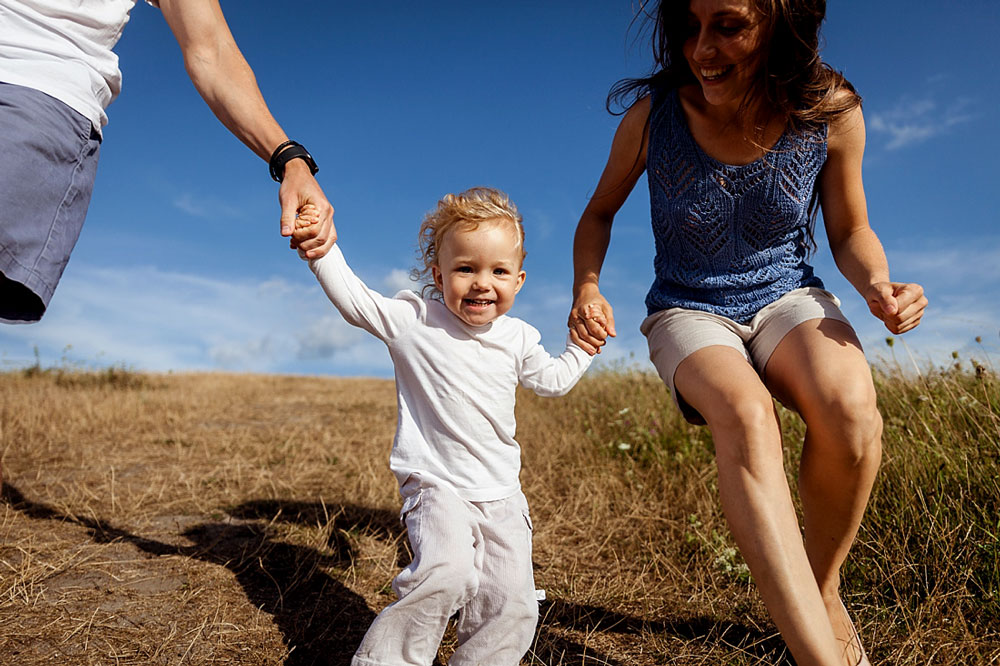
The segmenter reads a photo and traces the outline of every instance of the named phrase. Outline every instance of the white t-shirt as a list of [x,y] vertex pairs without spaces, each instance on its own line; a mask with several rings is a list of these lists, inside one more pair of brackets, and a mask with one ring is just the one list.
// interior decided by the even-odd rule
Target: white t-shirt
[[520,448],[515,439],[515,389],[519,383],[543,396],[563,395],[571,389],[588,368],[592,357],[568,340],[565,352],[553,359],[540,344],[540,332],[521,320],[505,315],[480,328],[467,325],[438,300],[423,298],[406,289],[390,299],[368,288],[350,269],[336,244],[325,257],[309,262],[322,287],[348,323],[363,328],[386,343],[394,364],[398,404],[398,424],[389,464],[401,487],[411,474],[430,476],[444,483],[467,501],[491,501],[508,497],[519,491]]
[[[105,109],[121,91],[121,73],[118,67],[118,57],[112,50],[118,41],[137,0],[0,0],[0,81],[36,89],[61,101],[90,120],[98,132],[108,121]],[[147,0],[151,5],[158,6],[158,0]]]

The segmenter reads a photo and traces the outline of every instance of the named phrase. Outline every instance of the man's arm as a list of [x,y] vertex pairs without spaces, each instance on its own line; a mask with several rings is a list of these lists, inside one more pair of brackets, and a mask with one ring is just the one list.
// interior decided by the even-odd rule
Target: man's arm
[[[273,151],[288,138],[271,114],[257,84],[255,76],[239,49],[229,29],[217,0],[159,0],[159,6],[181,49],[186,69],[195,87],[218,118],[233,134],[265,161],[269,160]],[[281,235],[292,236],[293,244],[306,251],[309,258],[318,258],[327,252],[337,238],[333,222],[333,209],[304,160],[294,159],[287,163],[279,192],[281,208]],[[309,202],[320,210],[321,224],[303,228],[297,234],[294,223],[296,212]]]

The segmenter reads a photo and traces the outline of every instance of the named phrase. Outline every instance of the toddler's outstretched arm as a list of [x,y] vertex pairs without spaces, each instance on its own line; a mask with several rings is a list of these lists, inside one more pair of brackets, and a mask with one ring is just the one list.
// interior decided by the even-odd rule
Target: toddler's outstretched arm
[[524,356],[518,375],[521,384],[543,397],[562,396],[569,392],[582,376],[590,365],[595,352],[591,352],[568,340],[565,351],[558,357],[551,357],[540,343],[540,336],[536,329],[530,328],[531,333],[528,342],[528,348]]
[[[300,246],[297,251],[301,258],[306,260],[329,299],[340,312],[347,323],[365,330],[386,342],[410,328],[420,313],[419,298],[409,299],[388,298],[368,287],[347,265],[338,243],[334,243],[324,257],[315,259],[307,257]],[[295,219],[295,233],[321,223],[321,208],[307,204],[301,207]]]

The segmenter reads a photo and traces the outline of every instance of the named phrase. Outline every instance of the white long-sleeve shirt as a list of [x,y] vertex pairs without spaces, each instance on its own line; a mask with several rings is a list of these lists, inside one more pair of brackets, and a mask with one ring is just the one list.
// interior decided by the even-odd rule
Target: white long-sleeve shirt
[[442,302],[405,290],[390,299],[368,288],[350,269],[336,244],[325,257],[309,262],[323,289],[348,323],[363,328],[386,343],[394,364],[398,406],[397,429],[389,464],[401,487],[411,474],[436,477],[468,501],[488,501],[506,498],[519,491],[520,448],[515,439],[515,389],[519,383],[546,397],[566,394],[587,370],[592,357],[568,340],[564,353],[553,359],[540,344],[540,332],[520,319],[504,315],[484,326],[472,327],[450,312]]

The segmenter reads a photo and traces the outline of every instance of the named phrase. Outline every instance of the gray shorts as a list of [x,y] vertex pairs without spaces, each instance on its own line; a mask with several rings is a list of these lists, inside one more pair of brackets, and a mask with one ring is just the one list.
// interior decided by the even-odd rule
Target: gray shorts
[[815,287],[807,287],[793,290],[760,310],[748,324],[739,324],[725,317],[701,311],[681,308],[673,308],[654,313],[646,318],[639,328],[647,338],[651,360],[671,392],[683,415],[690,423],[705,424],[704,419],[678,393],[674,385],[674,374],[682,361],[696,351],[709,346],[722,345],[736,349],[754,368],[761,377],[772,353],[785,335],[801,323],[816,319],[831,319],[850,324],[839,308],[840,302],[831,292]]
[[89,120],[63,103],[34,89],[0,82],[0,323],[25,323],[38,321],[42,316],[63,272],[78,238],[87,211],[96,174],[100,141]]

